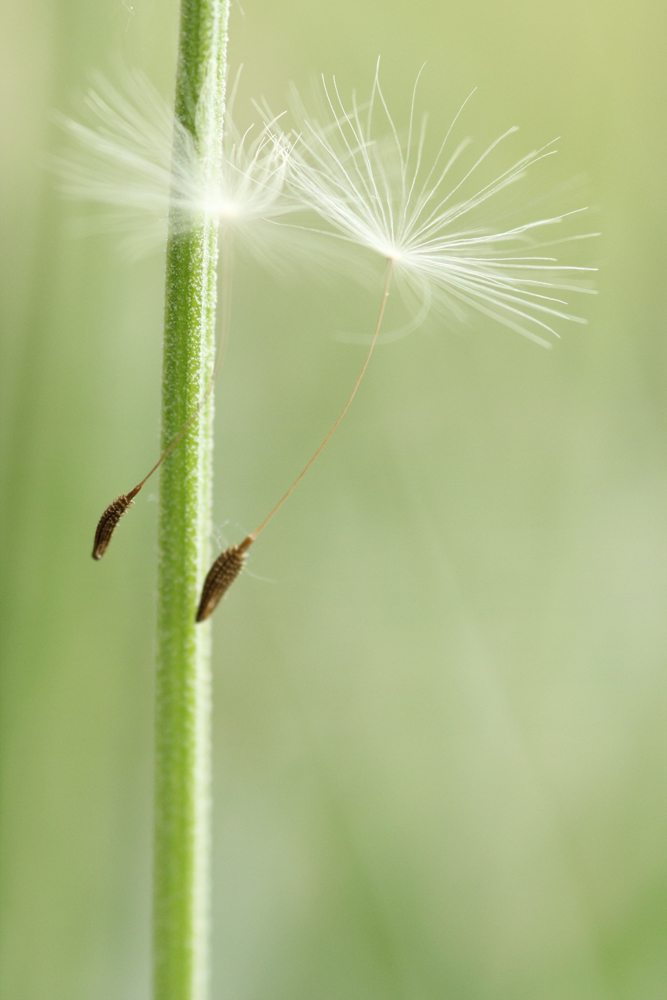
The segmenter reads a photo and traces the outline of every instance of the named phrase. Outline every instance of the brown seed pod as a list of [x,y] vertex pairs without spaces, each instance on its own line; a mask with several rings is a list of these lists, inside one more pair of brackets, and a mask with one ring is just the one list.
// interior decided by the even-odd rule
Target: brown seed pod
[[134,502],[133,498],[139,490],[135,489],[127,495],[119,495],[106,509],[99,520],[95,534],[94,545],[92,555],[93,559],[98,560],[105,554],[115,529],[120,519]]
[[252,538],[248,537],[238,545],[229,547],[220,554],[213,564],[206,577],[196,618],[196,622],[203,622],[211,615],[228,589],[241,572],[247,557],[247,550],[252,542]]

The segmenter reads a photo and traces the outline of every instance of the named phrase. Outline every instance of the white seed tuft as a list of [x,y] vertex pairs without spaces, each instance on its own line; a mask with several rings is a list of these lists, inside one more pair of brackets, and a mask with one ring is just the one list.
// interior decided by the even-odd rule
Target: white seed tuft
[[122,232],[130,249],[140,252],[165,243],[168,213],[176,230],[186,231],[205,217],[217,219],[222,231],[255,255],[265,258],[267,239],[275,241],[277,227],[270,222],[295,208],[285,191],[285,177],[289,161],[271,135],[277,122],[240,134],[229,109],[225,116],[219,177],[212,180],[202,164],[195,140],[188,130],[174,120],[173,111],[141,73],[131,71],[121,91],[99,76],[85,101],[94,123],[86,125],[58,115],[59,122],[73,140],[70,149],[54,164],[61,178],[60,189],[68,196],[103,208],[93,221],[95,228]]
[[297,130],[287,135],[269,126],[287,162],[291,191],[326,222],[335,236],[394,262],[394,273],[403,291],[418,295],[420,321],[433,309],[465,318],[466,308],[473,309],[549,348],[545,333],[558,336],[553,324],[559,320],[585,322],[568,311],[564,292],[593,292],[581,279],[581,273],[597,269],[558,264],[556,257],[544,255],[544,248],[561,241],[541,242],[541,232],[560,223],[574,211],[499,230],[487,224],[478,210],[524,176],[538,162],[556,153],[552,143],[528,153],[488,182],[474,187],[482,165],[515,128],[508,129],[463,171],[458,164],[470,140],[464,140],[450,151],[450,137],[460,110],[432,161],[425,154],[426,117],[415,127],[415,86],[407,132],[402,138],[391,115],[376,73],[369,102],[361,107],[353,94],[349,107],[343,103],[335,78],[330,86],[323,80],[324,118],[310,116],[296,93],[293,101]]

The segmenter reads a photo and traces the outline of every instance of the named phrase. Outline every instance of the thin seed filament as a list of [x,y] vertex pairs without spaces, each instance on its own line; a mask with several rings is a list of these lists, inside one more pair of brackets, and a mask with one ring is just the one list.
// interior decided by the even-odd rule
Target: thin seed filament
[[231,293],[231,282],[230,278],[231,260],[226,254],[223,260],[223,314],[222,327],[215,365],[210,379],[200,398],[194,411],[164,451],[145,477],[139,482],[129,494],[119,496],[106,508],[97,525],[92,556],[96,560],[100,560],[105,553],[120,519],[133,503],[133,499],[183,438],[198,417],[211,394],[224,360],[227,342],[227,334],[230,323]]
[[319,447],[285,494],[258,527],[237,546],[232,546],[224,550],[216,559],[206,577],[196,617],[197,623],[206,620],[213,612],[228,589],[240,574],[246,560],[249,548],[292,493],[325,447],[347,412],[356,394],[367,368],[378,338],[390,289],[393,267],[393,259],[388,259],[385,285],[375,330],[367,355],[354,387],[343,409]]

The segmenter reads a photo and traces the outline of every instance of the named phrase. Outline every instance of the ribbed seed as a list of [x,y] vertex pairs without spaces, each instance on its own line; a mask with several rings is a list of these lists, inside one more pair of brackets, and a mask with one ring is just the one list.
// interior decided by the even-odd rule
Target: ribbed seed
[[228,589],[240,573],[246,561],[248,544],[247,539],[239,545],[229,547],[220,554],[213,564],[206,577],[196,618],[196,622],[203,622],[211,615]]
[[98,560],[102,558],[111,540],[114,531],[120,519],[134,502],[132,498],[136,491],[132,491],[130,495],[119,495],[106,509],[99,520],[95,534],[94,545],[92,555],[93,559]]

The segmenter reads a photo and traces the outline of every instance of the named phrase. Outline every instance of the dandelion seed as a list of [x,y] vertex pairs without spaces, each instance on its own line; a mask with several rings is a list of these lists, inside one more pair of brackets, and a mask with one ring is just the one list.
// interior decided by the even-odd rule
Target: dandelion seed
[[[122,230],[134,251],[165,239],[167,214],[175,234],[187,232],[204,218],[216,220],[220,226],[223,294],[220,342],[213,376],[203,391],[193,413],[146,476],[128,495],[121,495],[105,511],[97,526],[93,555],[96,560],[104,555],[119,521],[138,492],[187,433],[207,401],[223,360],[230,326],[232,257],[235,248],[242,247],[267,266],[276,265],[276,241],[290,232],[271,225],[271,220],[294,209],[294,201],[285,195],[284,185],[289,159],[272,138],[272,121],[253,138],[251,128],[241,135],[229,111],[226,115],[219,177],[213,181],[202,165],[203,161],[194,138],[174,117],[172,112],[141,73],[131,73],[123,94],[99,76],[86,101],[96,120],[94,128],[61,117],[60,122],[75,141],[78,152],[57,162],[64,194],[102,206],[107,212],[97,218],[98,227]],[[207,100],[205,86],[202,107]]]
[[[527,155],[466,198],[460,192],[493,150],[514,128],[495,141],[448,191],[444,182],[468,143],[463,141],[445,160],[445,152],[455,120],[429,168],[424,163],[425,119],[417,136],[414,128],[415,84],[407,138],[402,141],[383,97],[377,70],[370,102],[361,110],[353,97],[351,110],[345,109],[334,80],[332,92],[324,84],[324,94],[332,118],[324,125],[307,115],[298,101],[296,110],[302,127],[297,137],[272,130],[276,146],[289,163],[289,182],[296,196],[317,213],[341,240],[370,250],[386,260],[385,285],[376,327],[362,369],[345,407],[316,452],[282,498],[256,530],[237,547],[226,549],[215,561],[205,581],[196,621],[207,619],[241,571],[246,552],[294,490],[328,442],[348,410],[363,377],[378,339],[393,277],[417,294],[422,302],[415,321],[421,323],[430,309],[444,306],[461,318],[463,306],[469,306],[546,347],[552,346],[536,330],[557,333],[548,323],[560,319],[583,322],[559,307],[567,303],[547,292],[593,291],[571,283],[573,273],[595,269],[560,265],[554,259],[536,255],[535,231],[562,221],[565,215],[539,220],[501,231],[478,228],[462,229],[458,221],[521,178],[530,167],[555,151],[549,145]],[[374,137],[373,111],[379,102],[390,133],[381,141]],[[514,257],[513,248],[521,245],[524,254]]]
[[[460,110],[433,160],[428,162],[425,151],[426,119],[417,127],[415,119],[416,83],[407,132],[402,138],[389,110],[376,72],[369,103],[359,107],[354,94],[349,108],[343,103],[335,78],[331,86],[322,81],[326,119],[309,116],[297,96],[294,102],[299,134],[273,133],[283,150],[289,150],[289,174],[291,189],[330,226],[330,231],[341,240],[365,248],[394,264],[394,275],[403,292],[418,296],[418,323],[432,309],[446,309],[462,320],[470,307],[548,348],[545,334],[557,335],[555,321],[586,322],[567,310],[566,292],[595,292],[572,278],[597,269],[562,265],[553,257],[543,255],[543,248],[555,244],[537,241],[543,230],[559,224],[574,211],[497,231],[486,225],[465,226],[474,213],[523,177],[540,161],[556,153],[552,143],[526,154],[490,181],[469,192],[485,161],[516,128],[508,129],[452,181],[468,143],[466,139],[450,150],[450,138]],[[378,117],[386,125],[386,135],[379,135]]]

